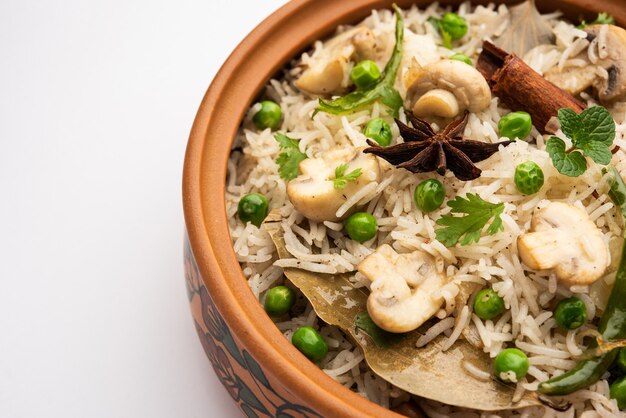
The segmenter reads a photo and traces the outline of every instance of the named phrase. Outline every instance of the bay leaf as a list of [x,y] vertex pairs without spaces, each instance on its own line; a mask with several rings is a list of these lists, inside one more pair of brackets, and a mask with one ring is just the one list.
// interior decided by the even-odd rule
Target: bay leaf
[[[472,294],[478,291],[482,286],[477,283],[469,282],[463,282],[458,285],[459,288],[459,292],[455,298],[455,317],[459,317],[460,313],[464,306],[466,306]],[[461,336],[477,349],[481,350],[484,346],[480,337],[478,331],[472,322],[463,330]]]
[[525,2],[509,8],[509,18],[510,24],[504,33],[495,42],[496,45],[508,53],[514,53],[521,58],[529,51],[539,45],[553,43],[555,38],[550,25],[544,17],[538,11],[535,4],[535,0],[526,0]]
[[[356,329],[356,317],[366,310],[368,291],[364,288],[355,288],[349,280],[351,273],[329,275],[311,272],[295,268],[284,268],[284,274],[304,295],[311,303],[316,313],[324,322],[339,327],[360,347],[371,370],[383,379],[412,394],[456,406],[491,411],[511,409],[540,404],[533,393],[527,394],[517,403],[512,402],[514,388],[494,379],[486,381],[477,379],[464,370],[463,362],[467,361],[482,370],[491,371],[492,363],[488,355],[465,340],[460,339],[444,353],[441,348],[446,337],[439,337],[422,348],[416,348],[416,341],[423,333],[423,329],[406,333],[403,339],[386,348],[377,346],[370,337]],[[280,258],[292,258],[285,245],[280,215],[272,211],[263,225],[274,241]]]
[[361,330],[371,337],[371,338],[376,345],[383,348],[388,348],[400,341],[404,338],[404,334],[394,333],[389,332],[381,328],[373,321],[368,312],[363,312],[358,314],[355,321],[355,326],[357,330]]

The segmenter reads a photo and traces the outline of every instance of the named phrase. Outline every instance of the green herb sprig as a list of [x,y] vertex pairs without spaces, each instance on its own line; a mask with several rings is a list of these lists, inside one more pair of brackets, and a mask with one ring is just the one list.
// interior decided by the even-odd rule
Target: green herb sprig
[[307,158],[307,155],[299,150],[298,141],[289,137],[281,132],[274,134],[275,139],[279,144],[281,152],[277,157],[276,162],[279,167],[279,174],[282,179],[287,180],[293,179],[300,174],[299,167],[300,162]]
[[319,99],[319,104],[313,114],[313,118],[320,111],[335,115],[341,115],[351,113],[378,100],[391,109],[394,117],[398,117],[399,111],[403,105],[403,100],[399,93],[394,87],[395,81],[402,57],[402,50],[404,35],[404,24],[400,9],[394,4],[396,20],[396,25],[395,32],[396,42],[391,56],[385,67],[382,75],[378,82],[368,89],[356,90],[342,97],[332,100]]
[[459,243],[463,246],[478,242],[484,227],[491,219],[493,219],[486,232],[492,235],[505,229],[500,216],[504,210],[504,203],[491,203],[484,200],[477,194],[468,193],[465,198],[458,196],[455,199],[448,201],[447,205],[452,208],[451,213],[463,213],[467,215],[460,217],[449,215],[445,215],[436,221],[437,225],[444,226],[435,231],[437,240],[449,247]]
[[596,24],[615,24],[615,20],[614,17],[609,14],[605,12],[601,12],[594,21],[590,23],[586,23],[585,19],[576,27],[579,29],[583,29],[588,26]]
[[600,106],[593,106],[578,114],[567,108],[559,109],[558,117],[563,133],[572,141],[572,148],[566,149],[565,141],[555,136],[550,137],[546,144],[546,149],[555,167],[561,174],[572,177],[578,177],[587,170],[587,163],[585,156],[589,157],[598,164],[605,165],[610,163],[612,155],[610,149],[615,137],[615,123],[608,110]]
[[356,181],[362,174],[362,169],[358,168],[348,173],[346,173],[348,167],[348,163],[337,166],[335,170],[335,179],[333,179],[333,185],[335,189],[342,190],[344,189],[349,181]]

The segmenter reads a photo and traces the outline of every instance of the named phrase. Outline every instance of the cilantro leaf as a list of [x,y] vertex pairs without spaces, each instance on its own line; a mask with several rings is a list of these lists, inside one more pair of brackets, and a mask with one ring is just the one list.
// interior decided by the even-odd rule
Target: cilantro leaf
[[354,112],[380,99],[383,104],[391,109],[393,116],[397,117],[403,104],[402,98],[399,93],[394,87],[397,74],[402,58],[402,51],[404,35],[404,24],[400,9],[394,5],[396,17],[396,28],[395,32],[396,42],[391,56],[386,65],[380,80],[369,89],[365,90],[356,90],[344,96],[331,100],[319,99],[319,104],[312,115],[314,116],[320,111],[336,115],[341,115]]
[[307,155],[299,150],[299,145],[297,140],[290,138],[286,135],[281,133],[277,133],[273,136],[279,144],[281,151],[276,160],[279,167],[279,174],[282,179],[291,180],[299,175],[299,163],[308,157]]
[[450,215],[445,215],[436,221],[436,224],[444,227],[436,230],[436,238],[445,245],[449,247],[454,245],[460,242],[461,245],[469,245],[479,241],[484,226],[493,218],[493,220],[487,229],[487,233],[492,235],[503,230],[504,226],[500,217],[504,210],[504,204],[500,203],[496,204],[485,201],[476,194],[468,193],[465,198],[458,196],[454,199],[447,202],[448,206],[452,208],[451,213],[463,213],[467,216],[458,217]]
[[615,20],[614,17],[609,14],[605,12],[601,12],[594,21],[588,24],[587,24],[585,20],[582,21],[580,25],[577,26],[578,29],[582,29],[586,27],[587,26],[597,24],[615,24]]
[[613,16],[605,12],[601,12],[596,19],[592,24],[615,24],[615,20]]
[[355,325],[356,331],[361,330],[371,337],[376,345],[382,348],[387,348],[403,339],[406,334],[391,333],[377,326],[366,311],[357,315]]
[[348,163],[337,166],[335,170],[335,179],[333,179],[333,184],[334,188],[340,190],[344,189],[349,181],[356,181],[361,175],[363,171],[359,168],[354,170],[346,174]]
[[393,116],[398,116],[399,109],[403,108],[403,100],[399,93],[394,87],[385,86],[380,89],[379,94],[382,103],[386,106],[393,110]]
[[553,136],[546,142],[546,150],[550,156],[550,157],[555,168],[562,174],[571,177],[575,177],[579,176],[585,172],[587,167],[587,163],[583,155],[579,151],[574,151],[567,153],[565,149],[565,145],[564,141],[557,137]]
[[610,165],[605,169],[603,171],[604,174],[608,173],[608,181],[609,189],[607,192],[608,195],[613,202],[620,210],[625,220],[626,220],[626,185],[621,175],[617,169],[614,166]]

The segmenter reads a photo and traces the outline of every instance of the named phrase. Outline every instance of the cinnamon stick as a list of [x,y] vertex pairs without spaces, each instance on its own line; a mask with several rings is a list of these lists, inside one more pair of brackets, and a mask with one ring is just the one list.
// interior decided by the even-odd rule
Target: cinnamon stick
[[486,40],[483,44],[483,49],[478,59],[477,68],[485,78],[490,86],[493,94],[500,98],[503,104],[513,111],[526,111],[531,115],[534,125],[542,134],[551,133],[546,126],[552,117],[557,115],[559,108],[570,108],[579,114],[587,107],[581,102],[545,79],[545,78],[535,71],[516,55],[507,53]]

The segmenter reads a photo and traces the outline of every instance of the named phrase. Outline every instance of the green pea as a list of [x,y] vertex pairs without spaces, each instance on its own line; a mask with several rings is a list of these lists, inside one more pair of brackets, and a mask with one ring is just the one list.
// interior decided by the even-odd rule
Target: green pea
[[429,179],[420,183],[415,190],[414,195],[414,200],[417,207],[424,213],[432,212],[441,206],[445,198],[445,189],[442,183],[435,179]]
[[515,170],[514,179],[515,184],[519,192],[526,195],[534,194],[540,190],[544,183],[544,175],[542,170],[534,161],[528,161],[518,165]]
[[370,214],[365,212],[357,212],[350,216],[345,223],[345,228],[348,234],[351,239],[362,243],[375,237],[378,227],[376,218]]
[[308,358],[314,362],[317,362],[323,359],[326,355],[328,351],[328,347],[322,336],[313,328],[309,326],[303,326],[294,333],[291,340],[293,345]]
[[473,66],[473,64],[470,58],[466,55],[462,53],[455,53],[448,58],[451,60],[455,60],[463,62],[471,66]]
[[587,313],[585,304],[580,298],[574,297],[564,299],[559,302],[554,312],[554,317],[557,324],[563,329],[570,330],[581,327],[587,320]]
[[484,320],[492,319],[500,315],[505,309],[503,298],[496,292],[492,289],[482,289],[477,295],[473,306],[475,315]]
[[512,112],[501,118],[498,124],[498,128],[501,136],[512,140],[517,138],[523,140],[529,135],[532,129],[532,119],[530,114],[522,111]]
[[615,399],[617,402],[619,409],[622,410],[626,409],[626,376],[625,376],[613,382],[610,386],[610,398]]
[[439,23],[442,30],[448,33],[452,40],[457,40],[462,38],[466,34],[468,30],[468,26],[466,20],[462,17],[457,14],[452,12],[447,12],[442,18]]
[[[495,358],[494,366],[496,377],[503,381],[515,383],[520,381],[527,373],[529,366],[529,362],[527,357],[524,352],[516,348],[509,348],[501,351]],[[506,375],[511,373],[510,372],[514,372],[515,378]]]
[[380,69],[374,61],[370,60],[365,60],[358,63],[352,70],[350,75],[351,79],[355,85],[359,89],[365,89],[372,86],[380,79],[381,75]]
[[295,291],[285,286],[277,286],[270,289],[267,293],[264,305],[265,310],[272,316],[279,316],[283,315],[289,311],[295,303],[296,297]]
[[268,213],[269,205],[267,198],[263,194],[257,193],[251,193],[242,197],[238,204],[238,213],[240,220],[245,223],[249,222],[258,227],[261,225]]
[[626,348],[621,348],[618,355],[617,360],[617,364],[622,371],[626,373]]
[[269,128],[273,130],[277,129],[280,125],[282,117],[282,111],[279,105],[272,101],[262,101],[260,110],[255,113],[252,119],[257,128],[261,129],[265,129]]
[[392,134],[390,125],[382,118],[376,118],[370,120],[367,124],[363,132],[365,136],[374,140],[380,145],[384,147],[389,145],[392,140]]

